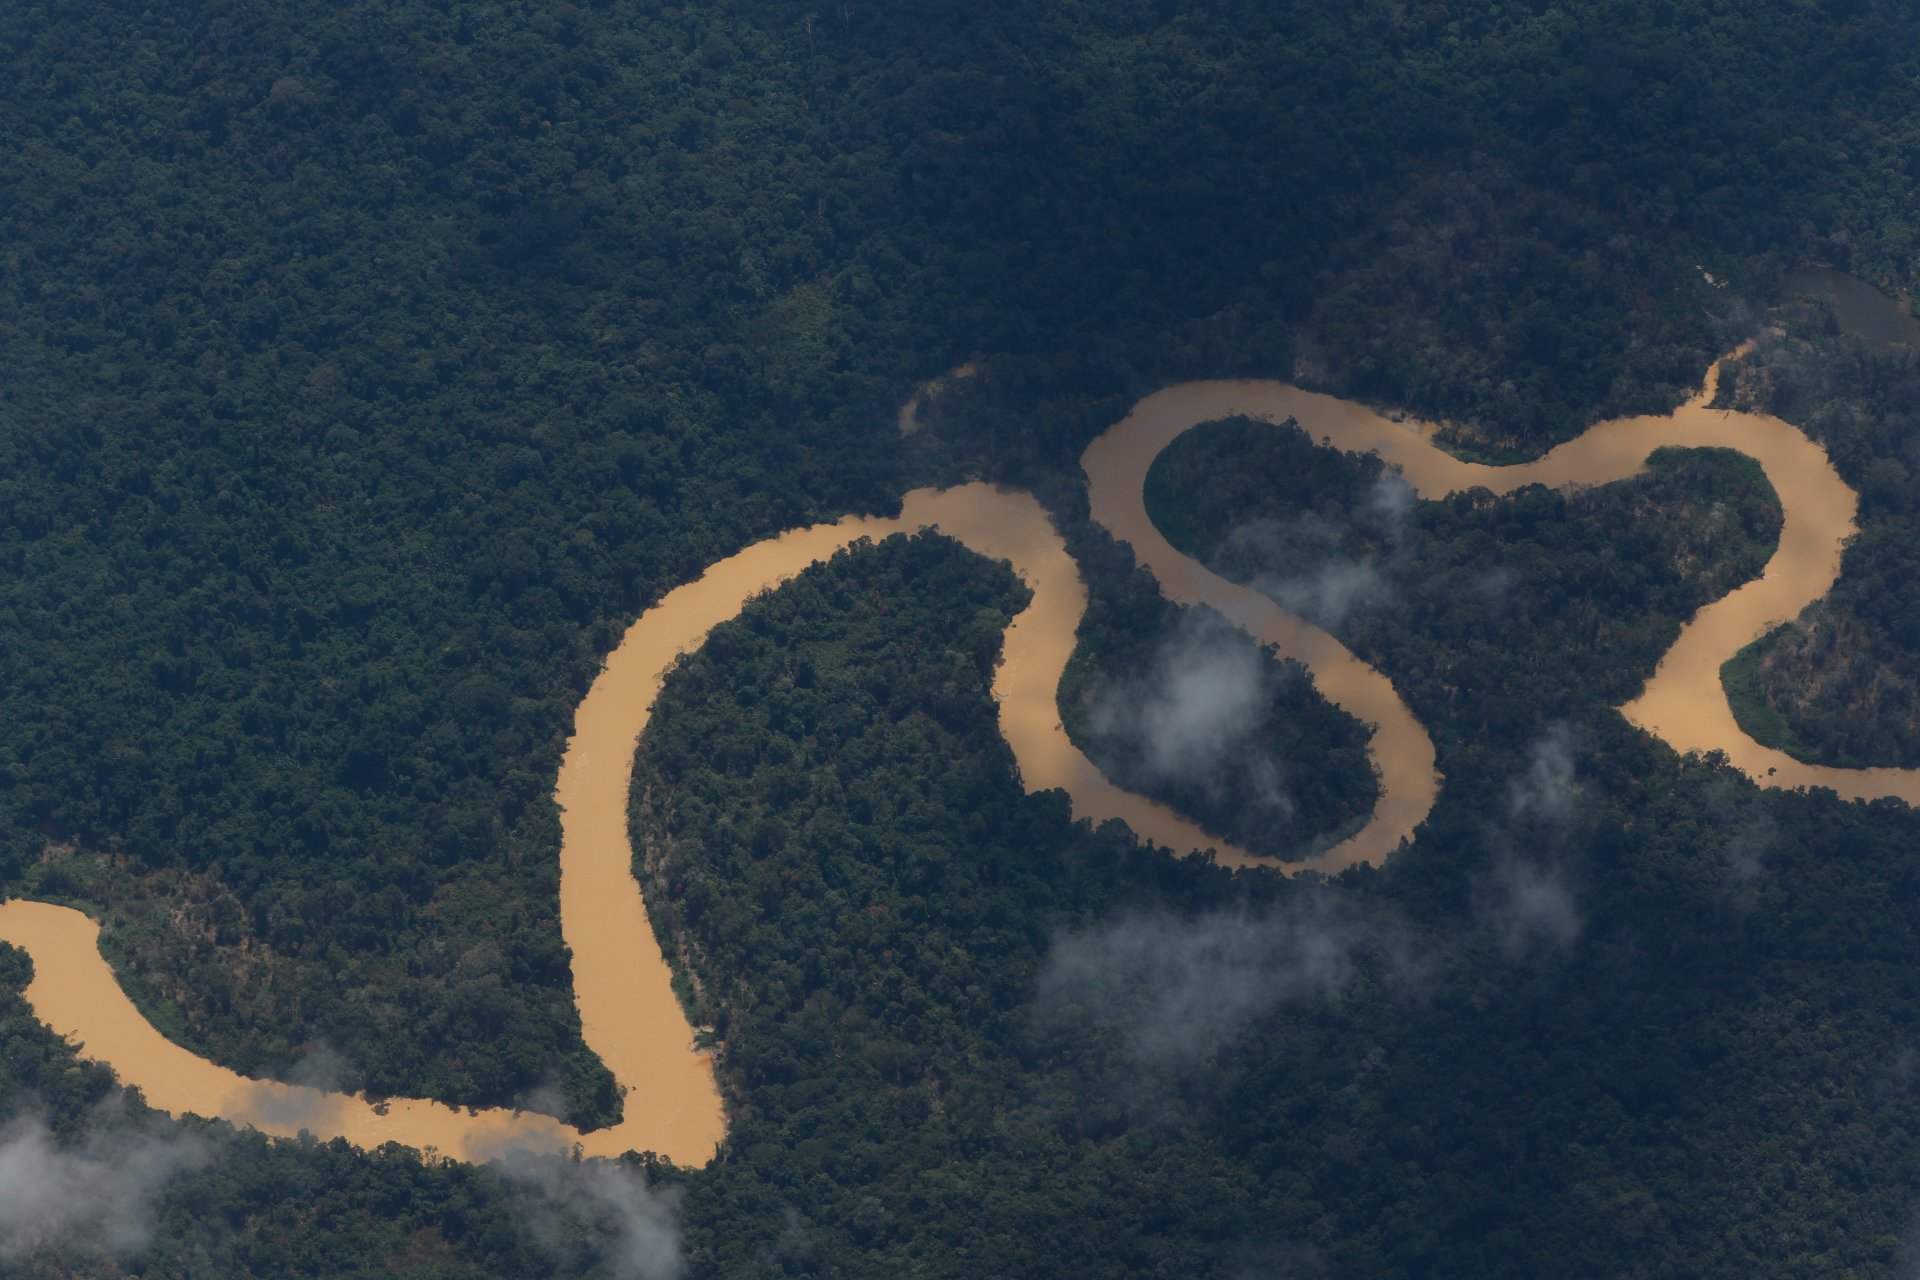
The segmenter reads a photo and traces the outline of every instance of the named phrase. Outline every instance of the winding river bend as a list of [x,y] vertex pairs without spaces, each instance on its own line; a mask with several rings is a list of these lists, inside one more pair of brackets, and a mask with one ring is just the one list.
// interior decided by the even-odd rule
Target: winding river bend
[[[283,1137],[305,1132],[369,1147],[392,1141],[471,1162],[522,1149],[604,1155],[647,1149],[687,1166],[711,1159],[726,1127],[707,1057],[697,1051],[633,872],[625,806],[633,757],[668,667],[756,596],[856,540],[934,527],[981,554],[1009,561],[1033,592],[1029,605],[1011,621],[992,693],[1027,789],[1064,788],[1078,817],[1126,820],[1139,835],[1180,852],[1210,848],[1229,866],[1274,865],[1210,836],[1175,812],[1112,785],[1065,737],[1055,697],[1088,598],[1077,568],[1038,502],[1027,494],[978,484],[908,493],[898,518],[852,517],[783,534],[743,550],[668,595],[633,624],[580,705],[555,789],[562,812],[561,916],[585,1038],[626,1092],[622,1124],[586,1133],[534,1112],[456,1108],[425,1099],[373,1099],[241,1077],[166,1040],[127,999],[98,948],[98,924],[74,909],[20,899],[0,904],[0,939],[28,950],[36,969],[25,995],[39,1018],[166,1112],[220,1117]],[[1767,629],[1791,618],[1833,586],[1858,503],[1819,446],[1778,418],[1712,409],[1718,365],[1700,395],[1670,415],[1605,422],[1530,464],[1500,467],[1466,463],[1441,450],[1424,424],[1392,422],[1361,406],[1271,380],[1181,383],[1144,399],[1084,454],[1093,518],[1132,547],[1172,600],[1210,606],[1311,669],[1326,697],[1375,729],[1370,746],[1382,792],[1371,821],[1345,841],[1288,871],[1333,871],[1393,854],[1429,812],[1440,787],[1432,741],[1387,680],[1324,632],[1173,550],[1147,516],[1142,489],[1151,461],[1186,429],[1231,415],[1298,424],[1342,450],[1379,452],[1425,499],[1476,486],[1504,494],[1525,485],[1603,484],[1638,473],[1653,450],[1670,446],[1732,447],[1759,460],[1780,496],[1785,516],[1779,546],[1761,577],[1702,609],[1684,628],[1639,697],[1619,710],[1679,751],[1718,751],[1765,786],[1827,786],[1846,796],[1920,798],[1920,771],[1814,767],[1762,746],[1739,731],[1719,685],[1719,664]]]

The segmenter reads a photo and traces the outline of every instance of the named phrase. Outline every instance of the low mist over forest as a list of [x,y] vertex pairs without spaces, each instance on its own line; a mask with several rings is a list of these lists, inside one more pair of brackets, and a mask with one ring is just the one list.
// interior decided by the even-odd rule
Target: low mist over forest
[[[1842,268],[1903,304],[1920,279],[1920,12],[1882,0],[955,4],[223,0],[168,8],[79,0],[0,10],[0,893],[80,907],[141,1012],[178,1044],[241,1073],[359,1092],[547,1112],[591,1130],[637,1106],[584,1042],[559,922],[556,772],[580,699],[629,622],[713,562],[791,527],[898,507],[908,489],[978,478],[1033,491],[1083,570],[1090,602],[1058,700],[1063,729],[1112,778],[1274,862],[1239,874],[1024,790],[990,688],[1021,579],[935,533],[859,544],[757,600],[672,671],[633,768],[634,868],[730,1119],[717,1160],[459,1162],[168,1118],[32,1016],[26,952],[0,945],[0,1272],[64,1276],[1763,1276],[1907,1274],[1920,1258],[1920,820],[1902,803],[1763,789],[1718,758],[1681,757],[1619,716],[1695,610],[1758,575],[1780,539],[1779,497],[1743,454],[1669,449],[1621,484],[1420,501],[1375,458],[1338,453],[1296,429],[1229,417],[1176,440],[1149,474],[1148,510],[1179,551],[1316,622],[1389,679],[1433,740],[1445,786],[1413,841],[1384,864],[1329,878],[1283,871],[1364,824],[1379,796],[1365,725],[1329,702],[1308,670],[1202,609],[1177,606],[1090,513],[1080,452],[1142,396],[1184,378],[1276,378],[1441,426],[1447,447],[1484,462],[1532,458],[1603,419],[1672,410],[1731,349],[1720,403],[1781,416],[1822,444],[1862,505],[1835,589],[1726,668],[1746,731],[1808,761],[1920,766],[1920,355],[1855,333],[1784,279],[1808,263]],[[924,395],[907,435],[899,406],[964,361],[975,371]]]

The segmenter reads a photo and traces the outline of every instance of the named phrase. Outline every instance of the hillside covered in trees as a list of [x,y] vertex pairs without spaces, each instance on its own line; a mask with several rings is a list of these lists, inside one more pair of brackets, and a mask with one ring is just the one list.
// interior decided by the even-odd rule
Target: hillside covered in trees
[[[1094,602],[1061,704],[1070,731],[1116,774],[1284,857],[1366,814],[1365,737],[1296,671],[1169,607],[1087,516],[1078,452],[1142,393],[1181,377],[1274,376],[1447,422],[1457,448],[1528,456],[1604,417],[1671,407],[1736,340],[1762,335],[1729,393],[1807,427],[1862,495],[1862,528],[1834,597],[1748,655],[1739,688],[1803,753],[1844,762],[1920,764],[1920,637],[1909,624],[1915,356],[1846,337],[1816,305],[1777,310],[1784,268],[1828,261],[1896,291],[1915,286],[1920,22],[1908,4],[1528,3],[699,4],[224,3],[158,8],[82,0],[0,9],[0,890],[88,909],[131,994],[178,1041],[241,1072],[474,1105],[529,1104],[593,1126],[624,1105],[582,1041],[557,921],[554,774],[576,703],[625,624],[717,558],[798,523],[893,506],[910,486],[980,476],[1039,493],[1086,570]],[[30,1018],[21,957],[0,954],[0,1150],[42,1193],[0,1200],[0,1270],[49,1275],[1697,1275],[1886,1274],[1907,1263],[1915,1218],[1915,818],[1902,806],[1757,792],[1713,761],[1679,761],[1615,716],[1689,611],[1758,571],[1778,518],[1741,460],[1689,452],[1606,490],[1408,505],[1370,463],[1231,421],[1186,439],[1155,469],[1154,511],[1177,543],[1230,574],[1273,577],[1393,680],[1437,741],[1448,786],[1418,839],[1385,867],[1322,884],[1174,859],[1019,788],[987,688],[1015,579],[932,537],[860,548],[773,594],[674,674],[634,775],[638,866],[687,998],[713,1032],[734,1127],[718,1162],[465,1167],[166,1121]],[[1110,709],[1150,702],[1196,645],[1260,691],[1229,777],[1171,778],[1152,767],[1159,728]],[[895,411],[922,381],[971,358],[908,439]]]

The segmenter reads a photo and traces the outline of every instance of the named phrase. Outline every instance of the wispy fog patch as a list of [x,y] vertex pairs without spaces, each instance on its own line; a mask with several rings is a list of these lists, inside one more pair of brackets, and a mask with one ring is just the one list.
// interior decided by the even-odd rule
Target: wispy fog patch
[[1534,743],[1526,769],[1510,783],[1508,804],[1509,816],[1516,821],[1544,823],[1556,828],[1564,828],[1572,816],[1575,793],[1575,765],[1570,731],[1565,724],[1554,724]]
[[1497,858],[1494,869],[1481,886],[1474,903],[1482,919],[1498,936],[1503,951],[1515,959],[1540,950],[1566,952],[1579,937],[1583,925],[1569,881],[1561,867],[1508,852]]
[[1732,829],[1722,852],[1730,883],[1738,900],[1750,907],[1755,883],[1766,869],[1766,859],[1777,839],[1777,830],[1771,819],[1763,815],[1748,817]]
[[1238,526],[1226,538],[1231,558],[1284,567],[1255,576],[1251,584],[1284,607],[1324,628],[1339,628],[1355,611],[1388,602],[1393,592],[1381,567],[1382,549],[1391,550],[1398,542],[1416,498],[1413,490],[1398,473],[1383,473],[1351,511],[1335,520],[1310,511],[1285,521],[1262,518]]
[[783,1229],[772,1246],[772,1256],[776,1259],[802,1260],[811,1256],[815,1249],[812,1234],[808,1231],[800,1214],[792,1205],[783,1207]]
[[1507,604],[1519,580],[1518,575],[1508,566],[1497,566],[1473,574],[1466,579],[1467,588],[1490,608],[1498,608]]
[[321,1128],[333,1113],[337,1103],[325,1095],[340,1093],[350,1066],[345,1057],[324,1040],[316,1040],[305,1050],[286,1080],[294,1088],[268,1090],[256,1102],[260,1120],[292,1130]]
[[1901,1046],[1887,1069],[1885,1084],[1892,1090],[1903,1093],[1913,1089],[1917,1076],[1920,1076],[1920,1057],[1911,1046]]
[[304,1086],[286,1089],[269,1087],[255,1093],[252,1098],[253,1121],[279,1129],[297,1132],[304,1130],[324,1130],[328,1119],[339,1104],[324,1093]]
[[567,1116],[567,1100],[558,1074],[550,1071],[538,1084],[521,1095],[515,1104],[517,1110],[560,1118]]
[[676,1280],[684,1271],[677,1192],[650,1189],[642,1169],[605,1160],[579,1161],[520,1152],[487,1167],[511,1186],[514,1217],[556,1263],[571,1268],[591,1267],[599,1275],[620,1280]]
[[1050,952],[1037,986],[1036,1015],[1042,1026],[1106,1024],[1119,1027],[1134,1058],[1148,1066],[1177,1069],[1197,1066],[1259,1018],[1285,1004],[1330,995],[1348,987],[1366,957],[1377,955],[1396,976],[1410,977],[1418,966],[1390,934],[1349,908],[1318,902],[1259,910],[1239,908],[1187,918],[1163,911],[1128,914],[1110,923],[1059,937]]
[[152,1239],[155,1203],[172,1178],[209,1160],[211,1148],[204,1138],[157,1123],[127,1123],[116,1107],[102,1110],[88,1136],[77,1144],[61,1144],[43,1118],[29,1114],[15,1119],[0,1131],[0,1258],[16,1258],[46,1243],[87,1254],[121,1257],[137,1253]]
[[1474,886],[1473,907],[1482,926],[1492,932],[1509,958],[1569,951],[1584,928],[1565,854],[1577,796],[1577,776],[1571,734],[1563,723],[1551,726],[1532,746],[1527,764],[1509,781],[1506,826],[1488,835],[1493,854],[1491,869]]
[[1278,672],[1263,652],[1242,633],[1209,611],[1193,611],[1163,640],[1147,673],[1138,680],[1110,682],[1094,690],[1088,702],[1088,728],[1104,752],[1118,758],[1122,775],[1145,775],[1147,781],[1197,788],[1216,801],[1232,793],[1263,820],[1277,824],[1290,821],[1296,809],[1277,762],[1258,750],[1257,733],[1272,699]]
[[1382,472],[1370,488],[1357,513],[1357,520],[1366,528],[1385,537],[1398,536],[1418,499],[1414,489],[1398,471]]
[[1722,777],[1710,784],[1707,794],[1709,811],[1725,837],[1721,852],[1729,895],[1740,910],[1751,910],[1756,906],[1767,861],[1779,839],[1777,824],[1751,786]]
[[328,1041],[320,1039],[310,1043],[289,1077],[290,1083],[326,1092],[340,1092],[351,1066],[346,1057]]
[[1325,629],[1338,628],[1358,609],[1385,603],[1391,596],[1389,586],[1371,558],[1357,560],[1336,558],[1323,562],[1307,573],[1292,577],[1259,579],[1254,585],[1286,609]]

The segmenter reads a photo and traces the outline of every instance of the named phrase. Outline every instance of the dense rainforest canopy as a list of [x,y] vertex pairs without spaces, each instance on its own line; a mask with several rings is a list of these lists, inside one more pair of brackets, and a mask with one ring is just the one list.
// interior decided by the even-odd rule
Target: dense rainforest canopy
[[[1834,596],[1735,664],[1746,721],[1814,759],[1920,764],[1920,634],[1912,620],[1915,356],[1852,340],[1816,306],[1779,307],[1784,267],[1828,261],[1897,291],[1920,278],[1920,16],[1899,2],[902,4],[220,3],[156,8],[84,0],[0,9],[0,889],[86,907],[129,989],[169,1035],[239,1071],[475,1104],[528,1103],[596,1125],[623,1105],[581,1039],[557,917],[553,776],[574,706],[625,623],[713,560],[781,529],[971,475],[1033,488],[1087,569],[1093,604],[1061,706],[1070,730],[1117,775],[1284,856],[1365,815],[1364,734],[1291,669],[1169,606],[1087,517],[1077,454],[1137,396],[1182,376],[1276,376],[1448,422],[1456,446],[1492,458],[1531,454],[1605,416],[1669,408],[1734,341],[1762,334],[1728,394],[1806,426],[1862,495],[1862,530]],[[1154,472],[1155,515],[1184,548],[1236,576],[1273,579],[1391,677],[1435,737],[1448,786],[1417,842],[1385,867],[1322,884],[1174,859],[1019,788],[986,686],[1015,579],[933,537],[857,549],[774,594],[676,673],[637,763],[634,820],[650,901],[717,1056],[734,1124],[721,1160],[474,1169],[165,1121],[41,1028],[18,998],[28,965],[0,955],[0,1150],[80,1186],[120,1169],[98,1217],[0,1206],[0,1262],[19,1275],[391,1274],[1740,1275],[1891,1272],[1920,1220],[1914,1077],[1920,823],[1903,807],[1757,792],[1713,761],[1680,761],[1615,716],[1689,611],[1755,572],[1776,533],[1771,496],[1739,459],[1690,452],[1608,490],[1406,504],[1374,467],[1279,430],[1226,422],[1182,442]],[[1196,643],[1260,688],[1227,778],[1155,776],[1152,725],[1114,716]],[[903,439],[894,413],[923,379],[975,359]]]

